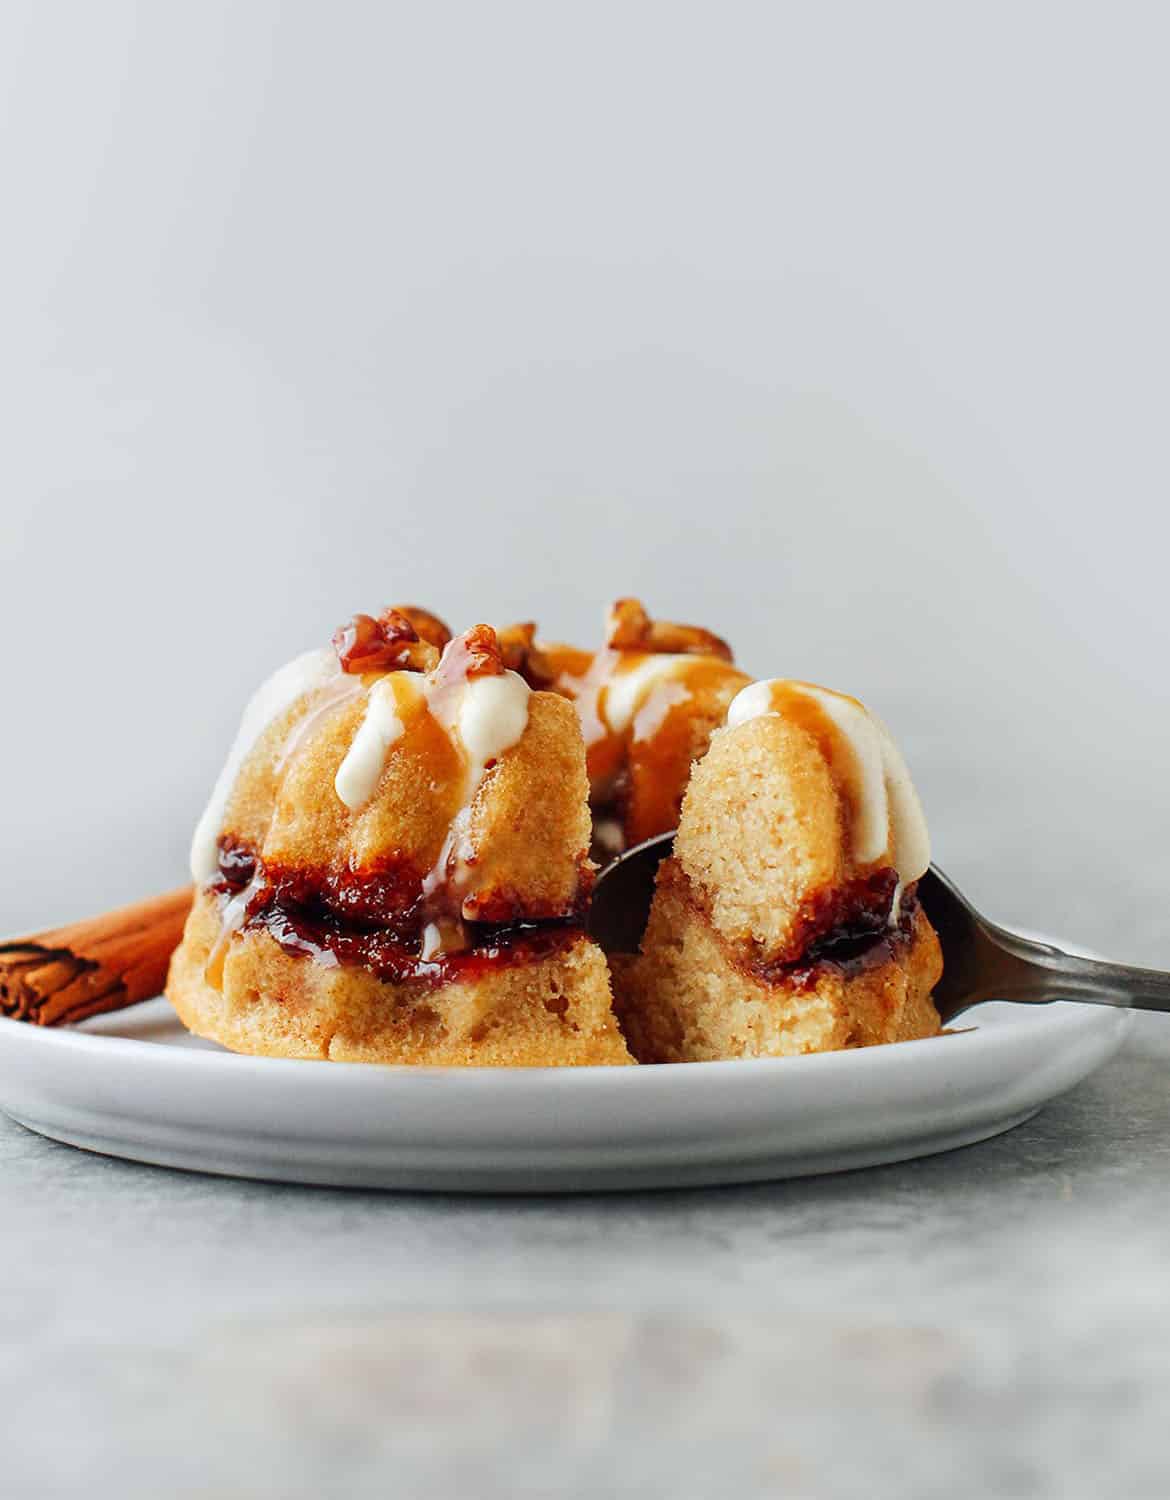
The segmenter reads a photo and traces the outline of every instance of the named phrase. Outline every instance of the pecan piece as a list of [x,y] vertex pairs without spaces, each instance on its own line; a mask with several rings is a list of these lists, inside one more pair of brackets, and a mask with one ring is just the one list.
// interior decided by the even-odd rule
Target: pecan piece
[[344,673],[357,674],[403,670],[428,671],[438,662],[437,648],[420,638],[409,618],[397,609],[387,608],[376,618],[360,612],[333,634],[333,643]]
[[520,675],[535,689],[546,689],[552,685],[556,677],[556,670],[544,651],[535,641],[536,623],[529,620],[501,628],[497,633],[504,666]]
[[493,628],[485,624],[479,624],[453,639],[444,650],[435,679],[438,683],[449,686],[461,681],[486,676],[498,676],[504,674],[505,666],[496,633]]
[[640,601],[631,597],[616,600],[607,617],[607,645],[610,649],[640,651],[651,653],[690,654],[713,656],[728,662],[733,662],[732,650],[727,643],[711,632],[701,627],[674,622],[653,620],[649,617]]
[[452,632],[447,623],[434,613],[416,605],[401,604],[393,608],[397,613],[406,617],[416,632],[419,639],[432,645],[441,651],[452,638]]

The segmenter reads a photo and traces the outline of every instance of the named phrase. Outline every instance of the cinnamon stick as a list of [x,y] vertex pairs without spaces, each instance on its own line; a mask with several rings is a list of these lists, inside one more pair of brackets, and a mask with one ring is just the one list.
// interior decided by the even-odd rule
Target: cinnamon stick
[[181,937],[194,892],[188,886],[71,925],[0,944],[0,1015],[44,1026],[67,1025],[97,1014],[128,1007],[161,993],[170,957]]

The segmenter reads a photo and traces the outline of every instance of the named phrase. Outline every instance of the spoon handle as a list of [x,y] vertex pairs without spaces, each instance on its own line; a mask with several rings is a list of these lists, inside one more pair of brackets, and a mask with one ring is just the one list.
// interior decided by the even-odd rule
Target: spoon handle
[[[1026,965],[1032,984],[1039,991],[1042,986],[1044,998],[1070,1000],[1152,1011],[1170,1012],[1170,973],[1085,958],[1068,954],[1054,947],[996,928],[993,941]],[[1029,1000],[1028,979],[1021,974],[1020,993],[1005,995],[1008,999]]]

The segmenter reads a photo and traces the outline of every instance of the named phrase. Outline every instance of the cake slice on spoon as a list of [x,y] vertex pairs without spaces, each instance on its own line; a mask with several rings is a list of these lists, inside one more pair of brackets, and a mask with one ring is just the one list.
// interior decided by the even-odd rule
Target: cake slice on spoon
[[750,684],[738,694],[688,785],[672,856],[662,862],[639,956],[611,959],[619,1010],[630,1048],[641,1061],[688,1061],[811,1053],[935,1035],[940,1025],[930,994],[942,971],[941,949],[917,897],[916,882],[928,869],[930,854],[925,818],[902,757],[883,723],[855,699],[802,681],[776,680]]

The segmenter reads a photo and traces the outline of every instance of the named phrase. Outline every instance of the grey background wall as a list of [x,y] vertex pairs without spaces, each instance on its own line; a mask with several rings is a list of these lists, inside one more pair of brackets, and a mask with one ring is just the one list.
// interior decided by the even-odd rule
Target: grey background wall
[[900,732],[931,814],[939,857],[995,912],[1170,964],[1163,919],[1170,866],[1166,796],[1168,219],[1165,188],[1167,11],[1138,5],[423,5],[7,4],[0,15],[3,325],[0,348],[1,927],[18,930],[180,880],[189,833],[248,693],[259,677],[356,610],[411,597],[462,623],[534,615],[550,634],[590,640],[609,597],[637,591],[658,613],[715,625],[755,672],[818,678],[869,699]]

